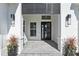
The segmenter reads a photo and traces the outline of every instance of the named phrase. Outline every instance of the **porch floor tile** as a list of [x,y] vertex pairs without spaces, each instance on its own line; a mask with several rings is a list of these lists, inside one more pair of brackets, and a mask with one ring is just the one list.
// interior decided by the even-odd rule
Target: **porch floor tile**
[[60,56],[61,55],[59,51],[58,50],[54,48],[50,45],[44,41],[28,41],[26,44],[25,48],[23,50],[19,56]]

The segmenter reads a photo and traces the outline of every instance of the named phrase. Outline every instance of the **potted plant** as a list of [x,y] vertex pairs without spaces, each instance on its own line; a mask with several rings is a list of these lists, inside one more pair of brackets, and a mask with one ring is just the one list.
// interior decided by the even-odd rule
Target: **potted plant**
[[11,36],[13,37],[10,37],[9,42],[8,46],[7,44],[8,56],[16,56],[17,54],[18,49],[17,38],[15,36]]
[[67,56],[75,56],[76,54],[76,42],[75,38],[68,38],[66,42],[65,41],[64,50],[64,55]]

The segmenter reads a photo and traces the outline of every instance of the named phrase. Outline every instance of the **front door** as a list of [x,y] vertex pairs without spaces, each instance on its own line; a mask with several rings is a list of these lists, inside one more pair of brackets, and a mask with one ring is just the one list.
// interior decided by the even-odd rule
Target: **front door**
[[41,22],[41,39],[44,40],[51,40],[51,22]]

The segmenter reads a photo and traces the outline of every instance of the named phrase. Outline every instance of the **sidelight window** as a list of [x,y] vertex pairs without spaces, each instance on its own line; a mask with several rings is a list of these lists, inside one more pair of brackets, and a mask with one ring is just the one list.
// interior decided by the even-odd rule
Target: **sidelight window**
[[36,36],[36,22],[31,22],[30,25],[30,36]]

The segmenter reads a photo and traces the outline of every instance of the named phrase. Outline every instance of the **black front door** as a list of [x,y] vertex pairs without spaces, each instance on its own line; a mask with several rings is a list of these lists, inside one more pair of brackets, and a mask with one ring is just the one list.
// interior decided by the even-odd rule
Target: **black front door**
[[41,22],[41,39],[44,40],[51,40],[51,22]]

